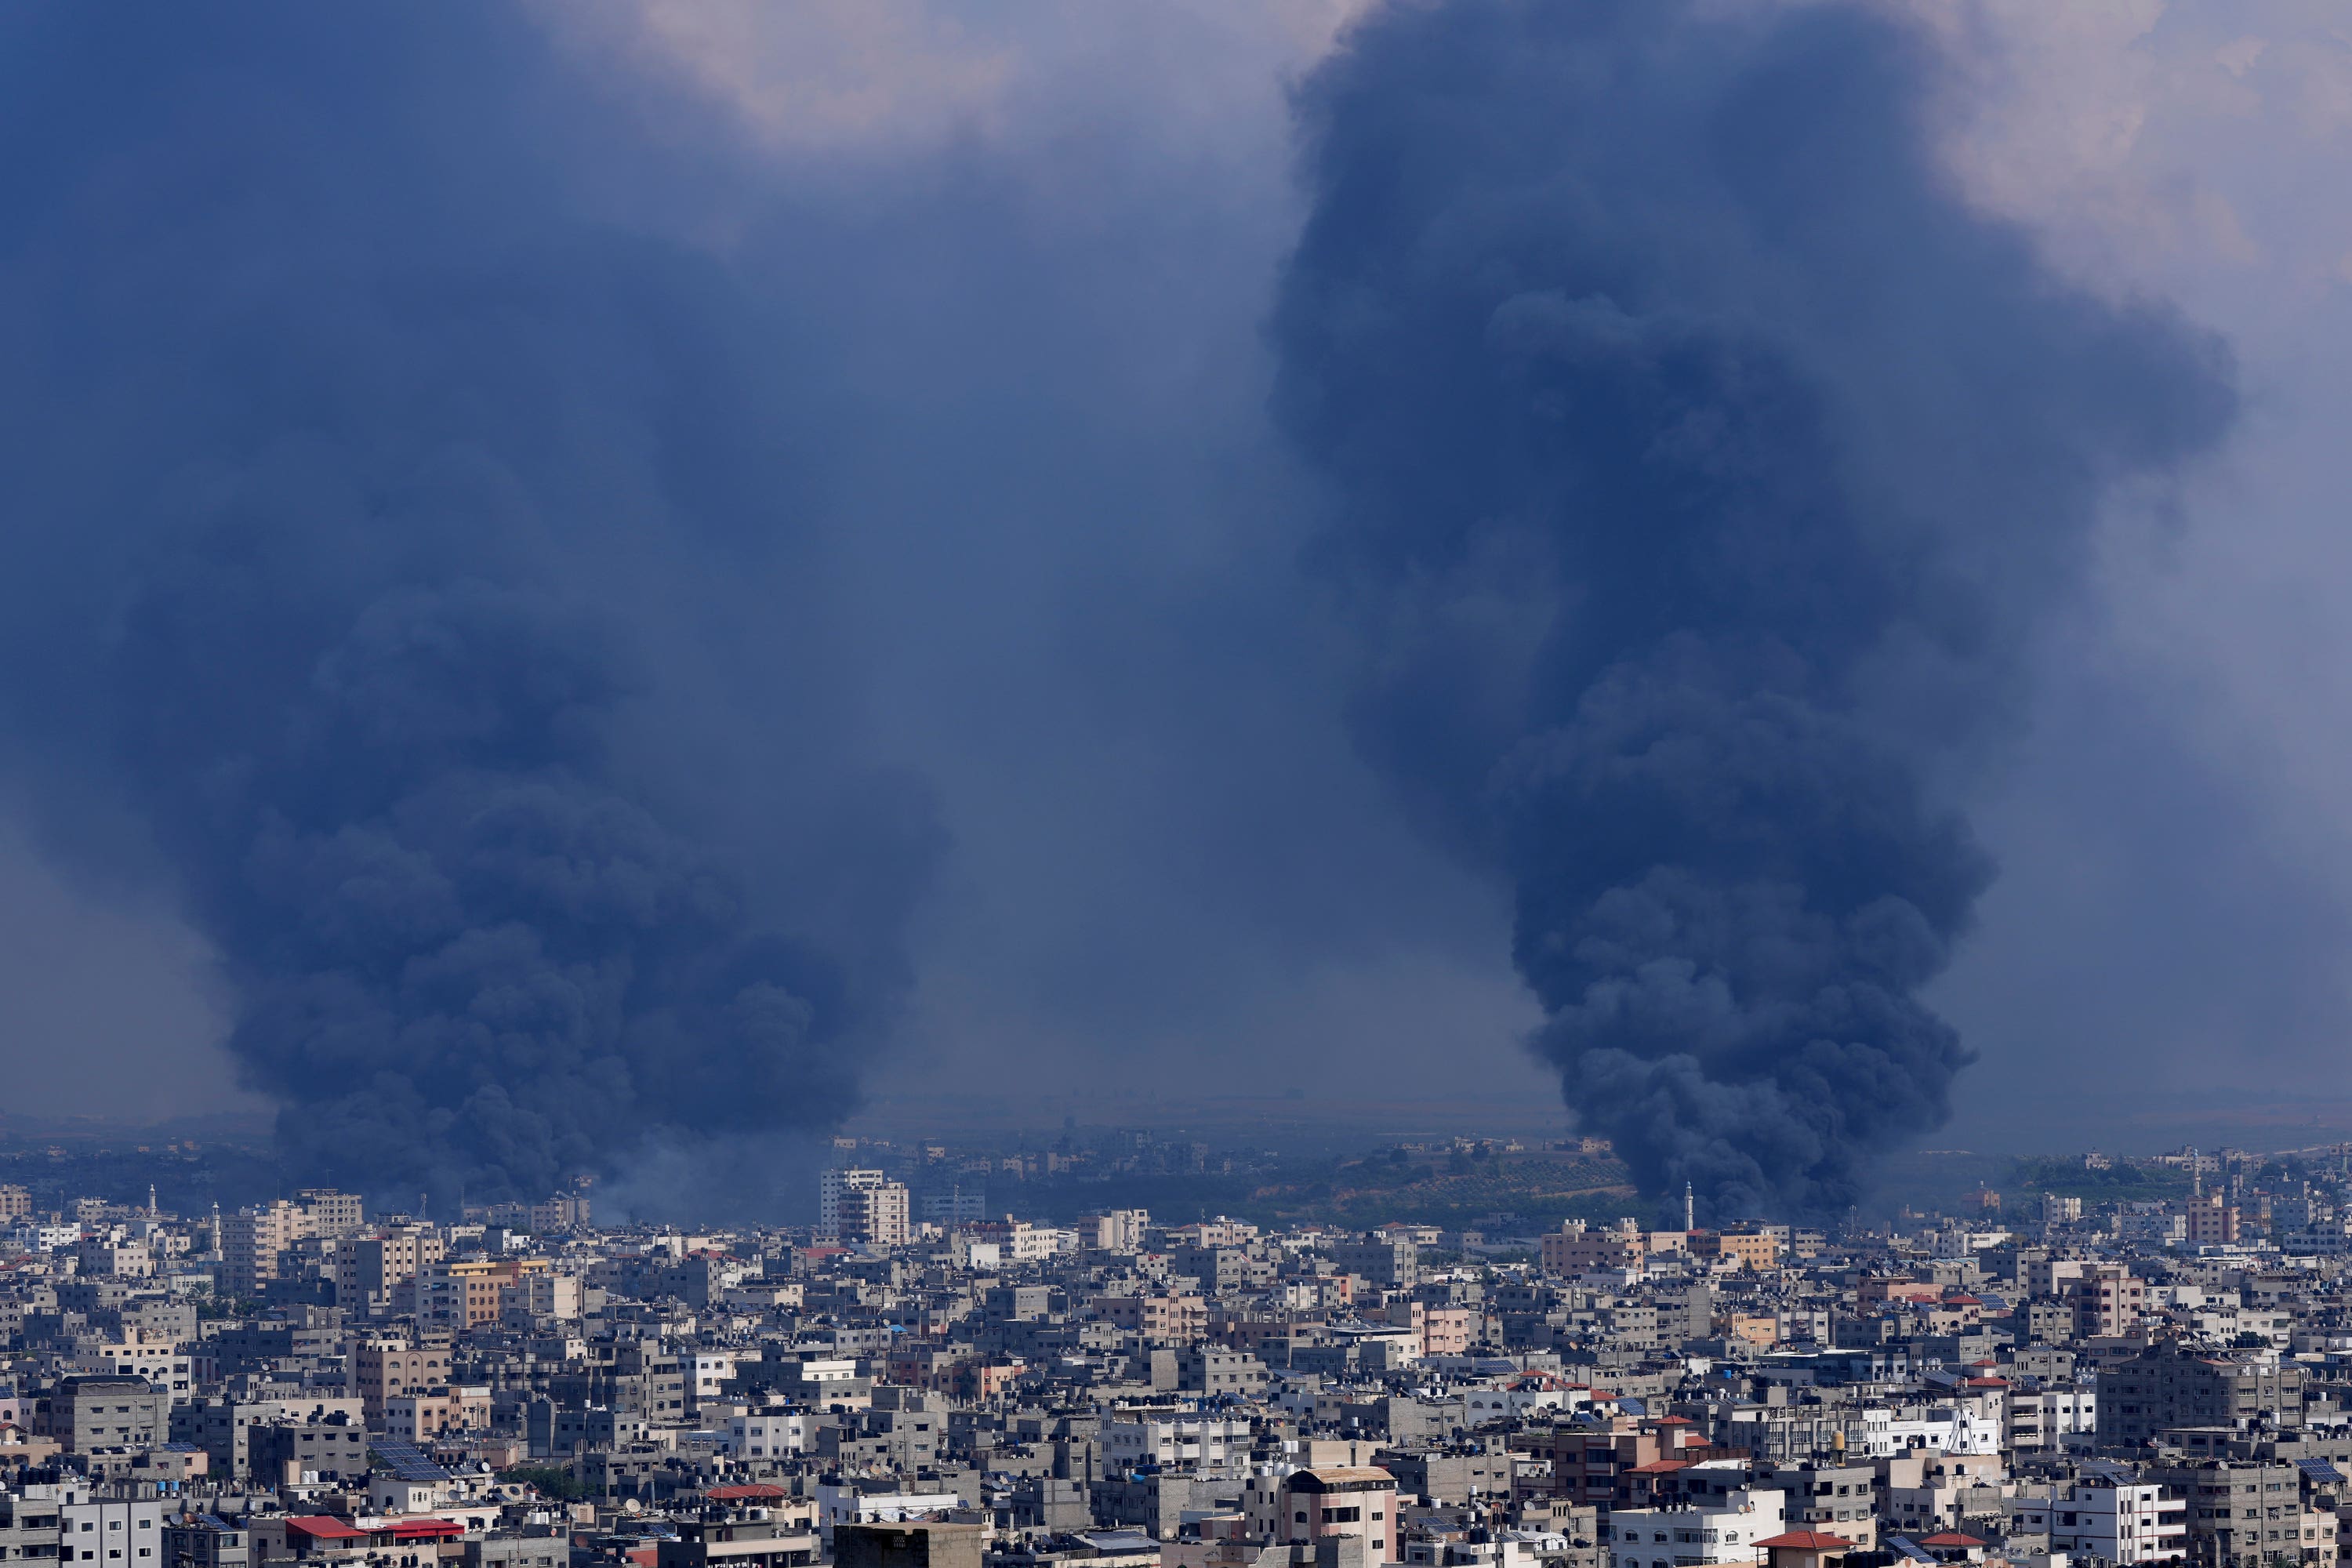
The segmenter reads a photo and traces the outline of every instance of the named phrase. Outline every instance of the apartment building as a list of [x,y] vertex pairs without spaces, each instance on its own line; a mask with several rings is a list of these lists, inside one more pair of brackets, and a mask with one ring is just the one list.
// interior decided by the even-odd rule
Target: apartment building
[[1419,1247],[1410,1238],[1375,1235],[1335,1245],[1330,1250],[1331,1261],[1339,1271],[1357,1276],[1375,1287],[1386,1289],[1411,1289],[1420,1282]]
[[2147,1305],[2146,1284],[2133,1276],[2128,1267],[2120,1263],[2087,1263],[2067,1284],[2063,1296],[2074,1313],[2074,1332],[2077,1338],[2115,1337],[2124,1334],[2139,1323]]
[[1762,1559],[1761,1542],[1784,1533],[1785,1499],[1780,1491],[1768,1489],[1738,1489],[1717,1507],[1614,1510],[1601,1531],[1612,1568],[1687,1568],[1699,1564],[1751,1563]]
[[2168,1429],[2190,1426],[2229,1426],[2265,1415],[2280,1427],[2302,1427],[2307,1373],[2299,1365],[2271,1365],[2262,1359],[2204,1354],[2160,1344],[2131,1359],[2100,1368],[2096,1379],[2097,1438],[2104,1447],[2127,1447],[2151,1442]]
[[120,1498],[104,1496],[86,1484],[62,1486],[58,1494],[58,1561],[100,1568],[167,1568],[163,1562],[163,1535],[170,1503],[162,1497]]
[[1388,1471],[1369,1466],[1297,1469],[1284,1479],[1277,1496],[1276,1542],[1307,1545],[1331,1537],[1351,1537],[1363,1541],[1374,1562],[1390,1562],[1399,1541],[1397,1485]]
[[337,1241],[334,1263],[339,1295],[348,1305],[363,1306],[369,1302],[388,1300],[398,1285],[415,1279],[420,1272],[443,1261],[446,1247],[439,1230],[425,1226],[403,1226],[364,1235],[343,1237]]
[[2076,1482],[2053,1497],[2021,1496],[2012,1501],[2009,1512],[2012,1530],[2024,1534],[2048,1534],[2052,1552],[2087,1556],[2116,1563],[2120,1568],[2186,1556],[2188,1544],[2187,1501],[2164,1496],[2165,1488],[2152,1484],[2105,1484]]
[[908,1190],[902,1184],[890,1181],[883,1171],[867,1169],[843,1169],[825,1172],[820,1181],[819,1234],[836,1241],[886,1248],[906,1246],[910,1237]]
[[446,1337],[428,1336],[415,1342],[398,1338],[364,1339],[353,1345],[348,1363],[349,1385],[360,1397],[365,1416],[372,1423],[381,1420],[387,1399],[442,1386],[448,1383],[453,1361]]

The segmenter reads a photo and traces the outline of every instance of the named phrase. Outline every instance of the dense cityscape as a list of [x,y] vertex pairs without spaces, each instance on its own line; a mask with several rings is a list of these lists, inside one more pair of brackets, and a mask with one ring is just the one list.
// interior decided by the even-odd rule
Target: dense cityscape
[[2352,4],[2339,0],[174,0],[0,4],[0,1568],[2352,1568]]
[[[1822,1227],[1566,1219],[1537,1232],[1401,1221],[1357,1228],[1099,1209],[1062,1224],[992,1209],[977,1163],[945,1145],[841,1138],[817,1187],[814,1226],[697,1231],[599,1224],[594,1184],[445,1216],[378,1213],[332,1189],[192,1215],[90,1196],[37,1211],[26,1185],[0,1185],[0,1558],[153,1568],[254,1568],[270,1561],[559,1568],[796,1568],[812,1563],[1226,1568],[1414,1564],[1538,1568],[2186,1563],[2218,1568],[2335,1562],[2352,1542],[2351,1146],[2042,1161],[2074,1193],[1973,1193],[1948,1212]],[[2177,1195],[2100,1199],[2155,1182]]]

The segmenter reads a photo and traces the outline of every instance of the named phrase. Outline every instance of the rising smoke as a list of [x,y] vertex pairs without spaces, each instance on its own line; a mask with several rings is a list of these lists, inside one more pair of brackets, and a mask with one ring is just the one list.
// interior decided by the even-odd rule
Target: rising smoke
[[1302,92],[1309,218],[1276,309],[1282,422],[1329,482],[1338,515],[1318,554],[1360,639],[1356,734],[1433,833],[1509,879],[1517,964],[1549,1016],[1537,1039],[1586,1128],[1611,1137],[1651,1193],[1695,1183],[1707,1215],[1828,1215],[1853,1202],[1873,1155],[1941,1123],[1968,1049],[1920,995],[1945,968],[1993,870],[1955,799],[2021,716],[2023,657],[2037,622],[2078,589],[2101,503],[2122,482],[2156,479],[2218,438],[2234,401],[2219,348],[2158,310],[2097,300],[2051,275],[2019,234],[1969,209],[1937,163],[1926,121],[1937,83],[1919,40],[1854,5],[1717,7],[1660,0],[1391,5],[1364,24]]
[[[616,1170],[651,1145],[835,1122],[855,1101],[852,1047],[894,984],[896,917],[930,851],[919,796],[854,767],[815,555],[795,531],[803,408],[779,385],[792,338],[711,262],[630,229],[631,183],[677,197],[694,172],[650,169],[607,132],[616,113],[554,58],[534,28],[499,7],[155,8],[134,20],[65,5],[11,13],[2,89],[11,158],[0,225],[0,401],[11,510],[5,543],[8,763],[58,842],[87,850],[131,838],[217,953],[243,1075],[280,1102],[279,1139],[295,1173],[389,1194],[540,1195],[573,1173]],[[771,873],[853,864],[863,911]],[[715,811],[694,775],[715,769],[743,808]]]

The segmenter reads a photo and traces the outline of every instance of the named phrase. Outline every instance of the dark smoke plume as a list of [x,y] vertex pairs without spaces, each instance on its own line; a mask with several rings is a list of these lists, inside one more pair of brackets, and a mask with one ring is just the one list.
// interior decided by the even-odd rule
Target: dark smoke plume
[[[889,981],[890,916],[929,851],[919,802],[847,765],[815,561],[793,531],[801,410],[775,382],[792,342],[714,263],[630,228],[636,187],[684,201],[691,171],[651,171],[606,129],[620,116],[499,7],[258,6],[234,9],[22,7],[6,18],[0,267],[10,764],[58,842],[89,849],[134,835],[218,955],[247,1081],[281,1102],[280,1141],[297,1171],[386,1194],[542,1194],[568,1174],[624,1167],[642,1148],[834,1121],[854,1102],[848,1041]],[[824,900],[765,874],[847,859],[883,912],[832,921],[820,945],[790,934]]]
[[1959,787],[2020,719],[2024,647],[2039,617],[2078,588],[2100,503],[2120,481],[2161,475],[2216,440],[2234,403],[2220,350],[2159,310],[2105,304],[2049,275],[2016,232],[1968,208],[1939,167],[1922,120],[1937,84],[1920,40],[1854,7],[1703,6],[1669,0],[1394,5],[1368,20],[1302,94],[1310,215],[1275,314],[1285,426],[1331,483],[1340,514],[1321,555],[1362,637],[1357,735],[1439,835],[1506,875],[1516,895],[1516,960],[1549,1016],[1537,1040],[1586,1128],[1610,1136],[1654,1194],[1695,1183],[1710,1215],[1827,1214],[1853,1201],[1874,1154],[1940,1123],[1968,1050],[1919,994],[1945,968],[1993,868],[1954,805]]

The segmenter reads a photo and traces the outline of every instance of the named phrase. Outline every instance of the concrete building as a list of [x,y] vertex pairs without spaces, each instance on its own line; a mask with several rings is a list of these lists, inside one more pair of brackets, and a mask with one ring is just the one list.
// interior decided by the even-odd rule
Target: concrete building
[[903,1184],[889,1181],[883,1171],[865,1169],[843,1169],[824,1172],[820,1185],[819,1235],[839,1242],[885,1248],[905,1247],[910,1237],[908,1190]]
[[337,1241],[334,1264],[339,1298],[347,1306],[363,1309],[371,1302],[387,1302],[398,1285],[415,1279],[421,1271],[442,1261],[446,1247],[438,1231],[423,1226],[402,1226],[366,1235],[342,1237]]
[[656,1542],[656,1568],[803,1568],[818,1561],[819,1544],[809,1503],[761,1497],[749,1506],[736,1506],[724,1494],[733,1491],[772,1489],[721,1489],[715,1504],[675,1521],[676,1537]]
[[1695,1564],[1752,1563],[1763,1559],[1762,1542],[1784,1535],[1784,1497],[1779,1490],[1738,1489],[1718,1507],[1654,1509],[1622,1509],[1612,1511],[1602,1531],[1612,1568],[1684,1568]]
[[54,1439],[68,1452],[87,1453],[101,1447],[153,1447],[168,1441],[171,1394],[142,1379],[114,1376],[69,1376],[60,1380],[53,1392],[36,1405],[35,1430]]
[[[2186,1528],[2188,1561],[2200,1568],[2270,1568],[2273,1564],[2318,1560],[2305,1550],[2315,1543],[2305,1539],[2300,1471],[2292,1464],[2224,1460],[2156,1468],[2144,1472],[2146,1479],[2171,1492],[2183,1505],[2179,1517]],[[2332,1561],[2334,1549],[2333,1533],[2326,1547]]]
[[2019,1497],[2009,1510],[2013,1531],[2027,1535],[2049,1535],[2051,1552],[2096,1558],[2126,1567],[2186,1556],[2188,1544],[2187,1501],[2166,1497],[2163,1486],[2076,1482],[2053,1497]]
[[2263,1359],[2203,1354],[2159,1344],[2129,1360],[2105,1366],[2097,1373],[2097,1437],[2102,1447],[2126,1447],[2152,1442],[2163,1432],[2176,1427],[2234,1426],[2265,1415],[2279,1426],[2296,1429],[2303,1426],[2305,1392],[2308,1375],[2301,1366],[2270,1364]]
[[1748,1270],[1762,1271],[1777,1267],[1782,1247],[1780,1236],[1769,1230],[1748,1231],[1697,1232],[1691,1235],[1689,1247],[1693,1256],[1704,1261],[1731,1263]]
[[240,1209],[223,1215],[220,1228],[218,1285],[222,1294],[237,1300],[256,1297],[278,1277],[279,1258],[304,1233],[305,1216],[296,1205],[281,1199],[269,1204]]
[[2127,1265],[2118,1263],[2087,1263],[2066,1286],[2063,1298],[2074,1312],[2074,1332],[2077,1338],[2118,1337],[2138,1324],[2146,1308],[2146,1284],[2133,1276]]
[[1414,1241],[1404,1237],[1368,1235],[1359,1239],[1337,1244],[1330,1250],[1331,1262],[1341,1271],[1357,1276],[1382,1289],[1411,1289],[1419,1283],[1419,1247]]
[[1299,1469],[1286,1477],[1277,1493],[1276,1542],[1309,1546],[1331,1537],[1352,1538],[1365,1542],[1372,1563],[1387,1563],[1399,1555],[1400,1532],[1397,1483],[1388,1471],[1369,1466]]
[[1136,1252],[1144,1247],[1150,1223],[1149,1212],[1142,1209],[1117,1209],[1082,1215],[1076,1225],[1081,1247],[1120,1252]]
[[1181,1418],[1138,1421],[1105,1421],[1100,1427],[1099,1439],[1105,1466],[1111,1470],[1132,1470],[1148,1465],[1168,1469],[1222,1469],[1248,1458],[1253,1429],[1246,1419]]
[[833,1547],[835,1568],[982,1568],[983,1532],[978,1524],[939,1522],[907,1522],[891,1524],[842,1525],[834,1531]]
[[354,1345],[348,1361],[348,1385],[358,1394],[368,1420],[380,1420],[387,1399],[442,1386],[448,1383],[453,1364],[446,1338],[428,1337],[416,1342],[397,1338],[363,1339]]
[[58,1492],[59,1531],[58,1554],[59,1561],[100,1568],[169,1568],[164,1560],[164,1531],[171,1505],[162,1496],[110,1497],[85,1483],[62,1485]]

